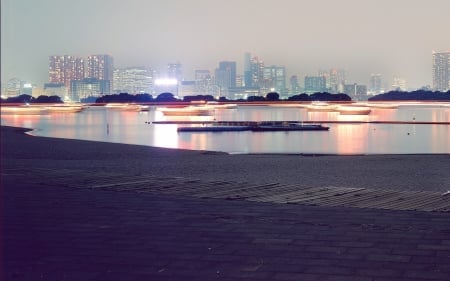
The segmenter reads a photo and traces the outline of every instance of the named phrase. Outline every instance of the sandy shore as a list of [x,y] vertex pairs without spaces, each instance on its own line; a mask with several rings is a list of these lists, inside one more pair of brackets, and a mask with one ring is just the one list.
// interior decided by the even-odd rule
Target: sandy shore
[[419,190],[444,192],[450,189],[450,155],[391,155],[345,156],[265,155],[233,155],[213,152],[180,150],[121,144],[40,137],[35,137],[25,134],[27,129],[1,126],[1,154],[2,168],[24,168],[28,167],[52,169],[75,169],[93,173],[103,171],[115,171],[132,175],[146,175],[178,177],[207,180],[224,180],[240,182],[296,184],[305,187],[329,186],[342,187],[360,187],[378,189]]

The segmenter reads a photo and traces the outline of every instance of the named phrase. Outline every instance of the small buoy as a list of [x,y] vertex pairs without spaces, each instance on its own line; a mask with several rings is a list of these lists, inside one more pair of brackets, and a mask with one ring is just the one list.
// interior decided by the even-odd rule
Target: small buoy
[[407,135],[410,135],[410,133],[407,133]]

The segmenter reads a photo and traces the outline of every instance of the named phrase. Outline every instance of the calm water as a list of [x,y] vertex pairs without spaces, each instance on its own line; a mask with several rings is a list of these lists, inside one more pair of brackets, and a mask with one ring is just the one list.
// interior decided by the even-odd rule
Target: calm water
[[[216,109],[213,117],[166,117],[153,106],[149,112],[133,112],[109,110],[102,107],[89,108],[80,113],[57,113],[45,115],[2,115],[1,120],[2,125],[26,127],[37,129],[32,134],[40,136],[101,141],[185,149],[222,151],[232,153],[315,153],[338,154],[393,154],[450,153],[450,125],[390,124],[326,124],[326,121],[383,121],[450,122],[450,103],[428,104],[403,103],[396,109],[373,108],[368,116],[346,116],[331,112],[308,112],[305,108],[293,107],[259,106],[240,106],[235,109]],[[148,124],[147,122],[170,120],[213,120],[214,118],[219,121],[320,121],[330,127],[329,131],[261,132],[229,132],[177,133],[177,125]]]

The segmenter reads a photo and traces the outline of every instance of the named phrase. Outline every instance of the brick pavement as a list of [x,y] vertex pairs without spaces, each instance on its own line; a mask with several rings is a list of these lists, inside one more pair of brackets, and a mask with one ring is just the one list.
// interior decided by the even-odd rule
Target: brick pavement
[[450,280],[450,213],[444,213],[337,208],[253,202],[239,200],[203,199],[170,195],[83,189],[37,184],[23,184],[15,175],[3,176],[2,212],[3,216],[4,262],[3,280],[226,280],[365,280],[376,281],[399,280]]

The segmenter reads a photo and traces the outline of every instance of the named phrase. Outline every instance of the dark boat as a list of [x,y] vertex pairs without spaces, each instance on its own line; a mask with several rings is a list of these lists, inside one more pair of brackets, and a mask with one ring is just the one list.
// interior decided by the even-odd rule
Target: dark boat
[[210,126],[188,127],[180,127],[176,130],[179,132],[219,132],[242,131],[262,132],[271,131],[325,131],[329,130],[329,127],[322,126],[321,124],[306,124],[298,123],[276,124],[260,123],[262,124],[246,125],[214,125]]
[[328,131],[329,127],[324,126],[320,124],[310,124],[292,123],[288,123],[290,124],[282,125],[263,125],[254,126],[250,129],[255,132],[276,131]]
[[179,132],[220,132],[239,131],[247,131],[251,130],[251,126],[226,126],[228,125],[222,126],[216,126],[211,126],[191,127],[178,127],[177,130]]

